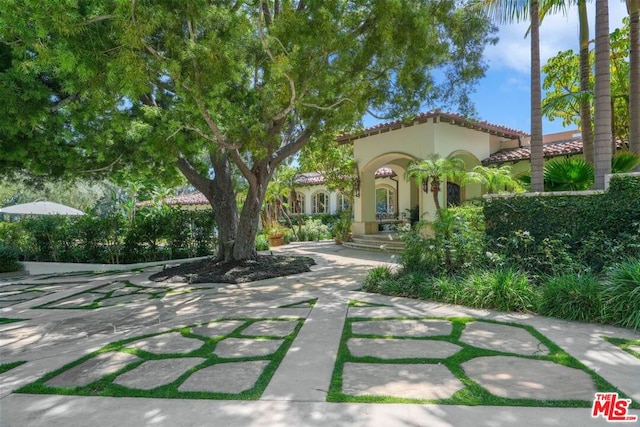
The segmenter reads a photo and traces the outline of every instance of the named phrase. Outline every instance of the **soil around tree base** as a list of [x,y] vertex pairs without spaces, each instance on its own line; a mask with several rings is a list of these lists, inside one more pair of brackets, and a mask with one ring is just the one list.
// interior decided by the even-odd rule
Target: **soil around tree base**
[[273,255],[258,255],[257,259],[253,260],[215,262],[214,258],[185,263],[165,269],[150,276],[150,280],[158,282],[162,281],[173,282],[204,283],[244,283],[312,271],[309,266],[316,265],[315,261],[309,257]]

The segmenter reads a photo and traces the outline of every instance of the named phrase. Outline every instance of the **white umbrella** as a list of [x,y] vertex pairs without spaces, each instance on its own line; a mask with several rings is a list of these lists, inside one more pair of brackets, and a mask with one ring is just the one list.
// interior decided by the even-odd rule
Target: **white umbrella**
[[68,206],[52,202],[44,201],[34,202],[10,206],[0,209],[0,213],[8,214],[31,215],[85,215],[82,211],[76,209]]

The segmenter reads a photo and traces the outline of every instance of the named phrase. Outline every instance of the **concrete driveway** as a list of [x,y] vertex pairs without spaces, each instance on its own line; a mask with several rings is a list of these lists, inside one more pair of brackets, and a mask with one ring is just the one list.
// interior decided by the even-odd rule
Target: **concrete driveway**
[[[602,338],[640,339],[632,330],[572,322],[536,316],[480,310],[402,298],[392,298],[358,291],[367,272],[374,266],[395,263],[389,254],[354,251],[326,241],[283,246],[273,251],[311,256],[318,262],[310,273],[239,285],[221,284],[156,283],[146,280],[159,266],[136,272],[51,274],[0,280],[0,364],[7,370],[0,375],[0,426],[508,426],[585,426],[609,424],[604,403],[593,418],[591,404],[599,390],[599,377],[639,403],[640,399],[640,360]],[[473,389],[488,397],[476,406],[454,404],[460,393]],[[581,369],[556,363],[554,357],[565,353],[583,364]],[[511,399],[528,403],[524,406],[503,405]],[[640,411],[630,409],[625,416],[638,417]]]

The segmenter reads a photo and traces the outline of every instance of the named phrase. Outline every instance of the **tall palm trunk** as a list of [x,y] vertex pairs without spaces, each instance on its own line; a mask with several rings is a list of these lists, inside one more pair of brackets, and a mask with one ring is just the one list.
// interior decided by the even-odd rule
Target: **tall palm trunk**
[[640,155],[640,0],[626,0],[628,12],[630,17],[630,38],[629,42],[630,76],[629,117],[629,139],[630,149]]
[[544,191],[543,172],[543,149],[542,126],[541,89],[540,62],[539,29],[539,2],[536,0],[532,0],[530,4],[531,22],[531,144],[531,188],[533,192]]
[[581,129],[583,145],[583,151],[585,159],[589,164],[594,164],[594,147],[591,108],[589,97],[586,95],[591,91],[590,84],[591,69],[589,57],[589,28],[586,4],[586,0],[578,0],[579,23],[580,33],[580,89],[581,93],[580,102],[580,107]]
[[594,119],[595,137],[594,141],[595,149],[595,189],[604,189],[606,174],[610,173],[612,152],[611,144],[612,140],[612,131],[611,120],[612,116],[610,84],[610,53],[608,0],[596,0],[596,34],[595,57],[595,115]]

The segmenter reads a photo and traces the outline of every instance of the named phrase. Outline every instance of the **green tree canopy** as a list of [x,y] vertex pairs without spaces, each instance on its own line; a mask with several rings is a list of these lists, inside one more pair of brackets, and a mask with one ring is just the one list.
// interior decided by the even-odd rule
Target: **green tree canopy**
[[[237,1],[167,0],[126,2],[115,0],[85,0],[53,2],[6,0],[0,13],[0,41],[6,58],[0,77],[6,92],[0,125],[2,162],[7,168],[26,168],[45,174],[113,172],[135,173],[170,179],[177,168],[210,202],[219,222],[220,259],[246,259],[256,256],[253,245],[268,182],[277,167],[313,139],[352,129],[367,111],[390,117],[412,114],[423,106],[458,105],[462,114],[472,111],[468,96],[471,86],[484,74],[483,47],[491,40],[492,26],[483,15],[455,0],[317,1]],[[238,170],[247,183],[247,195],[239,214],[232,175]],[[440,83],[435,76],[444,71],[448,79]]]
[[[543,102],[543,112],[549,120],[561,119],[564,126],[573,124],[581,127],[580,108],[580,100],[584,98],[588,99],[593,111],[593,88],[594,80],[592,75],[590,81],[590,90],[586,92],[580,90],[580,68],[579,55],[570,50],[560,52],[543,66],[542,70],[545,75],[543,86],[546,92]],[[614,134],[616,138],[627,139],[629,135],[630,118],[629,113],[629,19],[624,17],[624,28],[614,30],[611,34],[611,88],[613,103]],[[592,64],[594,55],[592,49],[590,56]]]

